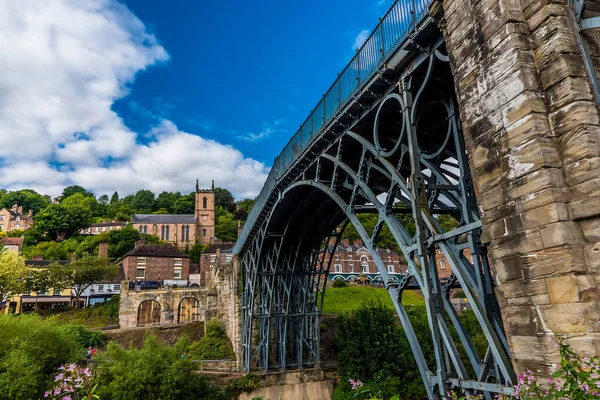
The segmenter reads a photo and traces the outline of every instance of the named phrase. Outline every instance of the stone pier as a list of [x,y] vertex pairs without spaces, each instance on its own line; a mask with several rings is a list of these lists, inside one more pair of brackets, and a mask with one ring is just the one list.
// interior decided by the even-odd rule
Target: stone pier
[[[600,271],[600,118],[598,106],[584,65],[574,18],[568,0],[444,0],[434,4],[441,22],[452,67],[470,165],[484,226],[484,235],[497,276],[497,290],[514,364],[518,372],[529,368],[541,376],[550,374],[558,358],[557,350],[547,339],[554,333],[567,335],[573,347],[600,356],[600,313],[598,283]],[[599,53],[598,33],[589,33],[585,39],[593,55]],[[594,16],[595,3],[589,2],[588,17]]]

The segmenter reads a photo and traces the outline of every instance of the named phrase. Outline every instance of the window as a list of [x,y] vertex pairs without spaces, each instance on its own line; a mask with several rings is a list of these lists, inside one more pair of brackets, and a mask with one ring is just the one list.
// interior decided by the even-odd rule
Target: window
[[205,229],[203,229],[203,236],[206,236],[207,234],[207,230]]
[[161,227],[161,240],[165,240],[165,227],[163,224]]
[[14,227],[15,229],[19,229],[20,225],[19,224],[15,224]]
[[181,267],[182,265],[182,259],[175,259],[174,261],[174,265],[177,266]]
[[391,274],[395,273],[395,270],[394,265],[388,265],[388,272]]
[[175,268],[174,271],[174,279],[181,279],[182,275],[182,269],[180,268]]
[[445,260],[440,260],[440,267],[441,269],[445,269],[446,267],[446,265]]
[[190,229],[189,225],[186,225],[186,241],[187,241],[191,240],[189,238],[189,233]]
[[102,232],[105,232],[106,231],[106,227],[102,227]]
[[205,196],[203,199],[203,208],[206,209],[207,207],[207,199]]
[[20,217],[17,216],[16,219],[17,223],[18,222],[20,221]]
[[361,267],[361,272],[364,273],[369,273],[369,265],[367,264],[362,264]]
[[210,258],[210,262],[213,263],[216,261],[216,255],[211,255]]
[[139,266],[143,266],[141,265],[145,266],[146,264],[146,257],[138,257],[137,260],[137,265]]
[[349,254],[348,257],[350,259],[354,258],[353,257],[352,254]]
[[169,240],[169,233],[170,227],[167,225],[165,230],[166,234],[166,240]]
[[144,278],[145,276],[145,268],[137,268],[136,273],[136,278]]
[[342,271],[342,265],[338,264],[335,264],[334,267],[334,272],[337,273],[341,273]]
[[143,226],[140,225],[139,228],[139,233],[142,233],[143,231]]
[[60,296],[61,294],[61,289],[59,288],[53,288],[53,296]]
[[4,221],[4,216],[0,216],[0,221]]
[[103,284],[99,284],[98,287],[98,291],[104,291],[104,286]]
[[368,257],[366,256],[361,256],[360,259],[361,262],[366,262],[368,261]]
[[230,262],[232,259],[232,255],[226,255],[226,262]]
[[116,291],[120,291],[120,284],[115,284],[113,287],[113,289],[116,293]]
[[180,236],[181,241],[185,241],[186,240],[185,237],[185,226],[182,225],[181,228],[181,238]]
[[334,260],[337,261],[339,260],[339,256],[335,255],[337,256],[334,256]]
[[97,227],[95,227],[94,231],[97,232],[99,232],[99,228]]
[[391,257],[387,257],[387,261],[390,262],[392,262],[392,258]]
[[353,264],[349,264],[349,271],[350,273],[354,273],[354,266]]

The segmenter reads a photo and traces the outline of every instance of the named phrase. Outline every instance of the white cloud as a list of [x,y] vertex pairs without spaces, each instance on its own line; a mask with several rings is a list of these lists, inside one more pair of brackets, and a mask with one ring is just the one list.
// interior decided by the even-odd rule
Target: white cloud
[[366,29],[364,29],[356,36],[354,41],[353,48],[354,50],[358,50],[365,42],[368,38],[370,33],[370,31]]
[[[128,94],[130,85],[138,72],[158,63],[170,60],[167,52],[136,16],[117,0],[0,0],[0,161],[0,187],[15,189],[26,187],[57,196],[65,185],[79,184],[100,194],[116,190],[124,194],[140,189],[191,191],[198,177],[206,187],[213,178],[222,186],[229,187],[236,196],[256,195],[267,173],[265,165],[246,158],[233,148],[178,130],[173,123],[163,119],[150,133],[155,140],[147,145],[136,142],[138,135],[127,127],[120,116],[111,109],[112,103]],[[164,105],[161,99],[154,99]]]
[[267,123],[263,123],[262,129],[256,133],[252,132],[242,135],[238,135],[237,138],[244,141],[251,142],[256,142],[261,141],[275,134],[284,133],[288,131],[283,127],[286,123],[286,119],[277,119],[272,122]]

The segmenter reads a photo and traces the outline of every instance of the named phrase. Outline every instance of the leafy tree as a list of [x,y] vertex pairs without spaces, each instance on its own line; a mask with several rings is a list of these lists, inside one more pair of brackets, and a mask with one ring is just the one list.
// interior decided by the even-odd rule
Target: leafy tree
[[[51,204],[39,213],[35,219],[36,228],[42,232],[46,232],[50,239],[54,240],[61,236],[69,237],[83,228],[91,224],[92,215],[90,209],[73,201],[67,201],[70,199],[65,199],[66,204]],[[70,197],[81,196],[80,193]]]
[[82,293],[90,286],[105,280],[113,279],[118,274],[118,266],[117,266],[106,258],[97,258],[89,256],[86,256],[76,261],[68,264],[69,273],[72,280],[75,297],[74,303],[77,304]]
[[190,263],[195,264],[199,264],[200,257],[202,252],[209,246],[207,245],[203,245],[199,243],[195,243],[192,247],[187,250],[186,252],[190,257]]
[[446,232],[455,229],[458,225],[458,221],[450,215],[445,214],[441,215],[437,218],[437,219],[441,226]]
[[119,202],[119,196],[117,191],[115,191],[111,197],[110,200],[110,204],[113,204]]
[[109,256],[114,259],[118,259],[134,248],[136,241],[141,240],[148,244],[157,244],[161,242],[157,236],[148,234],[141,234],[130,226],[126,226],[125,228],[111,231],[108,237],[109,249]]
[[177,200],[182,197],[180,192],[175,192],[175,193],[163,191],[157,197],[155,201],[155,208],[167,210],[167,213],[173,213],[174,205]]
[[34,214],[37,213],[44,208],[50,203],[50,197],[41,195],[34,191],[29,189],[25,189],[7,193],[0,198],[0,207],[10,208],[14,205],[16,205],[23,208],[23,213],[32,210]]
[[234,215],[226,210],[220,206],[216,206],[216,213],[215,236],[219,239],[225,241],[233,242],[237,240],[237,222],[234,218]]
[[140,350],[132,348],[125,350],[113,341],[109,343],[105,354],[100,358],[98,366],[100,374],[100,382],[98,388],[98,394],[102,400],[135,400],[139,399],[152,400],[170,399],[175,400],[200,399],[224,400],[229,398],[219,389],[210,385],[205,378],[193,373],[194,368],[190,358],[185,356],[188,349],[188,343],[186,339],[179,339],[173,347],[160,342],[154,335],[146,335],[144,342],[144,347]]
[[131,202],[131,206],[134,208],[137,213],[143,213],[147,214],[152,212],[154,208],[155,195],[152,191],[148,190],[138,190],[135,195]]
[[25,231],[20,229],[14,229],[7,233],[8,238],[9,237],[21,237],[23,234],[24,236]]
[[216,187],[214,190],[215,208],[219,206],[224,208],[229,212],[233,213],[236,209],[237,205],[230,191],[224,188]]
[[243,199],[237,203],[237,208],[234,214],[234,215],[237,220],[241,220],[245,221],[247,218],[254,205],[255,201],[256,200],[250,199]]
[[70,286],[72,282],[72,278],[69,269],[64,266],[57,263],[55,263],[45,268],[30,268],[26,281],[26,289],[36,293],[43,293],[52,288],[59,291]]
[[24,258],[18,255],[16,252],[4,250],[5,251],[0,252],[0,303],[5,299],[12,295],[20,292],[23,290],[28,270],[24,262]]
[[103,205],[105,205],[105,206],[109,204],[109,198],[107,194],[104,194],[98,198],[98,202]]
[[208,324],[206,328],[206,335],[199,341],[192,344],[189,349],[190,355],[193,359],[204,360],[212,360],[235,359],[235,355],[232,344],[226,333],[225,329],[218,320],[212,319]]
[[95,197],[93,192],[89,191],[82,187],[78,185],[67,186],[63,191],[62,194],[59,198],[59,202],[61,202],[73,195],[76,194],[80,194],[85,197]]
[[195,193],[190,193],[189,195],[183,196],[176,200],[173,206],[173,213],[178,214],[194,214],[195,210]]

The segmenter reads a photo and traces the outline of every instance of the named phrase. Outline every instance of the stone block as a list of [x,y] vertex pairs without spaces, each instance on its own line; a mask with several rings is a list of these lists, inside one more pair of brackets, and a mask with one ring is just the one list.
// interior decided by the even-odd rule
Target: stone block
[[568,188],[547,188],[549,189],[544,189],[536,193],[532,193],[518,198],[514,200],[516,212],[522,213],[526,213],[527,211],[536,209],[552,203],[566,203],[570,198]]
[[600,241],[586,246],[584,251],[585,257],[585,261],[587,265],[591,272],[595,273],[596,275],[600,274]]
[[578,221],[582,232],[585,239],[591,242],[595,242],[600,240],[600,218],[595,218],[591,219]]
[[600,195],[595,196],[591,196],[579,201],[574,201],[569,204],[569,208],[572,220],[576,220],[589,218],[596,217],[600,217]]
[[[547,280],[539,279],[541,280],[521,280],[506,282],[501,285],[500,289],[507,300],[519,298],[527,299],[532,296],[543,295],[550,294],[550,301],[552,301],[552,295],[547,288]],[[573,281],[574,290],[576,294],[577,292],[575,284]]]
[[600,121],[598,114],[597,106],[594,102],[588,101],[575,101],[568,104],[549,115],[549,119],[555,135],[560,136],[564,134],[575,130],[582,125],[599,125]]
[[524,116],[524,117],[509,124],[510,120],[505,120],[505,135],[503,139],[508,147],[512,147],[519,146],[526,142],[535,138],[549,138],[554,137],[550,127],[546,113],[531,113]]
[[550,301],[552,304],[559,303],[573,303],[579,301],[579,293],[575,279],[575,275],[563,275],[563,276],[547,278],[545,281]]
[[496,274],[496,278],[503,284],[512,281],[516,280],[520,280],[524,278],[523,271],[523,267],[521,263],[521,255],[514,255],[498,259],[495,259],[493,264],[495,268]]
[[597,285],[594,276],[590,275],[579,275],[575,277],[578,291],[579,295],[579,301],[582,302],[598,301],[600,298],[600,293]]
[[560,188],[565,186],[563,175],[561,169],[553,168],[545,168],[534,172],[522,177],[514,180],[510,182],[508,191],[509,199],[514,199],[537,193],[545,189],[552,188]]
[[559,138],[559,142],[563,158],[565,164],[569,164],[587,158],[600,157],[600,127],[592,125],[582,125],[572,131],[566,133]]
[[565,166],[566,181],[571,186],[583,183],[589,180],[595,179],[600,176],[600,157],[595,157],[591,158],[586,158]]
[[542,226],[552,222],[565,221],[569,220],[569,215],[566,203],[551,203],[521,214],[523,225],[525,229],[530,229]]
[[[534,31],[543,23],[549,18],[555,16],[561,16],[565,17],[568,16],[568,11],[563,5],[555,4],[548,4],[534,10],[530,9],[523,10],[526,18],[527,18],[527,23],[530,31]],[[541,4],[540,2],[536,2],[537,6]]]
[[594,197],[600,195],[600,177],[598,178],[589,180],[581,183],[570,188],[570,193],[571,191],[573,201],[583,198],[588,197]]
[[534,309],[529,305],[525,306],[507,306],[503,307],[503,318],[505,325],[505,329],[510,333],[512,337],[517,336],[527,336],[534,337],[541,331],[538,327],[539,315],[534,314]]
[[561,221],[549,224],[542,227],[540,229],[541,236],[544,248],[547,249],[560,246],[574,244],[579,244],[584,240],[580,229],[577,223]]
[[493,240],[503,236],[513,235],[523,231],[523,223],[520,215],[514,215],[504,218],[500,219],[493,223],[489,224],[485,231],[491,240]]
[[587,79],[587,77],[577,77],[569,76],[558,82],[547,91],[547,99],[550,112],[555,112],[569,103],[577,101],[594,101],[594,97]]
[[509,236],[503,236],[492,241],[490,245],[490,252],[494,260],[518,254],[529,253],[541,250],[544,248],[541,235],[538,229],[533,229]]
[[600,318],[600,312],[597,302],[580,302],[578,303],[560,303],[549,305],[543,305],[539,306],[542,313],[542,317],[546,327],[550,330],[557,333],[587,333],[595,326]]
[[565,246],[519,255],[519,264],[522,270],[522,276],[526,279],[537,279],[559,275],[569,274],[571,273],[576,275],[587,273],[587,268],[584,257],[583,247],[581,245]]
[[540,78],[543,90],[547,90],[568,77],[586,77],[586,72],[585,67],[582,61],[581,55],[577,54],[562,54],[559,56],[555,56],[552,61],[548,61],[545,65],[541,66],[540,74]]

